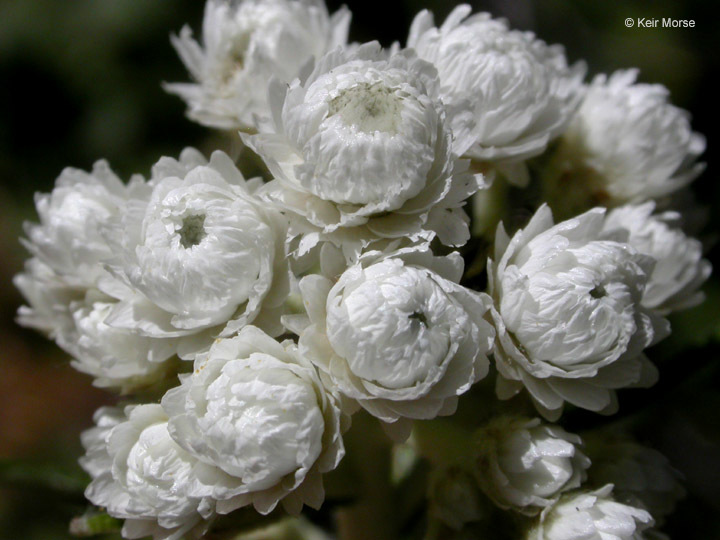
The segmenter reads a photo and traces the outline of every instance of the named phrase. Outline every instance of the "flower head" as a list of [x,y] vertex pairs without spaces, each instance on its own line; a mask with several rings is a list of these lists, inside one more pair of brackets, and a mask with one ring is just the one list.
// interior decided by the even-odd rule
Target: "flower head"
[[344,454],[341,432],[349,426],[337,405],[335,396],[325,390],[313,366],[300,355],[292,342],[279,343],[255,327],[247,326],[235,337],[216,341],[207,354],[196,358],[194,373],[184,379],[182,385],[168,392],[161,403],[170,417],[169,428],[174,440],[202,463],[198,467],[199,482],[190,493],[217,501],[217,511],[223,514],[251,503],[262,514],[272,511],[280,500],[287,510],[297,514],[305,503],[318,509],[324,498],[321,474],[335,468]]
[[568,182],[576,184],[597,204],[612,206],[628,202],[639,203],[667,195],[688,184],[703,170],[703,165],[695,162],[705,148],[705,140],[701,135],[692,131],[688,113],[668,103],[668,90],[660,85],[635,83],[638,70],[615,71],[610,77],[598,75],[589,86],[582,103],[563,137],[561,151],[567,160],[569,169],[563,174],[564,183],[555,187],[566,192]]
[[494,260],[489,261],[490,290],[495,303],[492,314],[498,333],[494,352],[499,372],[498,395],[506,399],[525,386],[541,413],[550,419],[559,418],[564,401],[589,410],[608,413],[616,408],[613,389],[634,384],[652,384],[656,376],[655,369],[642,354],[642,350],[668,334],[669,328],[667,321],[642,305],[643,294],[655,260],[638,252],[620,238],[610,239],[602,232],[605,210],[598,208],[554,226],[549,207],[542,206],[525,228],[508,238],[501,225],[498,229]]
[[246,182],[227,155],[216,151],[207,163],[196,151],[184,151],[179,162],[166,157],[153,168],[153,177],[146,187],[147,196],[129,201],[127,212],[114,223],[113,238],[117,238],[116,255],[109,266],[114,275],[125,283],[134,294],[120,303],[107,320],[111,326],[132,329],[154,337],[168,337],[192,334],[207,328],[219,326],[221,335],[230,335],[249,322],[262,317],[270,331],[278,331],[278,325],[271,316],[278,311],[287,292],[287,263],[284,254],[286,224],[281,215],[252,195],[257,181]]
[[455,162],[453,152],[466,143],[459,131],[453,141],[446,121],[435,69],[408,51],[389,56],[375,43],[369,43],[351,51],[338,49],[320,59],[312,72],[297,79],[287,87],[274,86],[273,95],[274,133],[243,137],[244,141],[262,157],[276,178],[268,187],[269,195],[295,217],[291,234],[305,236],[305,251],[321,239],[328,239],[346,248],[352,243],[358,251],[373,239],[418,236],[429,229],[440,235],[441,240],[452,245],[464,243],[468,239],[467,218],[461,208],[463,201],[479,187],[478,178],[464,173],[468,165]]
[[527,540],[575,540],[579,538],[596,538],[606,540],[643,540],[643,531],[654,525],[652,517],[644,510],[614,501],[611,495],[613,485],[610,484],[598,490],[589,492],[574,492],[566,495],[553,505],[543,511],[536,525],[526,536]]
[[208,502],[188,495],[188,489],[193,481],[193,468],[196,461],[173,441],[167,430],[167,419],[160,405],[128,406],[123,414],[119,409],[100,408],[95,415],[96,427],[84,432],[82,438],[87,453],[80,463],[93,478],[84,495],[95,505],[104,507],[111,516],[126,520],[122,532],[125,538],[140,538],[151,535],[157,540],[179,540],[187,533],[203,531],[203,520],[211,518],[213,511]]
[[564,492],[579,487],[586,477],[586,470],[590,465],[590,461],[579,449],[582,443],[579,436],[568,433],[557,425],[542,424],[539,419],[512,418],[500,417],[478,431],[477,438],[479,451],[477,461],[476,476],[480,485],[488,496],[502,508],[512,508],[529,515],[536,514],[551,504]]
[[204,125],[224,129],[254,129],[270,118],[270,109],[267,96],[268,82],[274,77],[285,82],[292,81],[306,62],[346,42],[351,13],[344,7],[330,17],[322,0],[207,0],[203,24],[203,47],[196,42],[189,27],[184,27],[179,36],[172,36],[172,42],[196,83],[178,83],[165,85],[166,90],[183,98],[188,104],[188,117]]
[[698,290],[711,273],[712,268],[710,262],[702,258],[703,246],[697,239],[690,238],[677,226],[681,216],[676,212],[666,212],[654,215],[655,202],[649,202],[641,205],[629,205],[614,209],[607,214],[603,229],[609,232],[619,229],[628,231],[628,243],[639,252],[651,256],[657,261],[644,292],[642,302],[647,307],[659,310],[665,313],[698,305],[704,298],[703,293]]
[[548,46],[529,32],[510,30],[505,20],[492,18],[487,12],[470,16],[470,5],[461,5],[455,8],[439,29],[434,26],[433,14],[426,10],[420,12],[413,21],[408,40],[408,47],[414,48],[420,57],[431,62],[437,67],[441,83],[441,98],[452,107],[469,100],[474,118],[471,147],[464,154],[477,159],[491,161],[519,161],[542,153],[550,140],[560,134],[567,124],[578,103],[585,66],[578,64],[575,68],[569,69],[561,46]]
[[454,413],[458,396],[468,390],[472,384],[486,375],[489,365],[486,355],[491,347],[493,330],[483,317],[488,308],[485,296],[457,285],[462,271],[462,259],[458,256],[434,257],[427,248],[414,248],[381,256],[370,254],[343,273],[336,282],[319,275],[307,276],[299,283],[311,324],[301,332],[299,347],[326,375],[330,384],[337,387],[341,393],[354,399],[371,414],[386,422],[396,422],[399,418],[427,419]]
[[28,238],[23,242],[30,252],[50,268],[67,284],[74,287],[88,288],[96,285],[99,279],[106,275],[102,265],[113,253],[102,233],[105,226],[113,218],[122,214],[127,198],[133,194],[138,185],[138,179],[133,179],[127,187],[112,171],[106,161],[97,161],[90,173],[67,167],[57,179],[53,191],[48,194],[36,194],[35,201],[40,220],[39,224],[27,222],[24,227]]

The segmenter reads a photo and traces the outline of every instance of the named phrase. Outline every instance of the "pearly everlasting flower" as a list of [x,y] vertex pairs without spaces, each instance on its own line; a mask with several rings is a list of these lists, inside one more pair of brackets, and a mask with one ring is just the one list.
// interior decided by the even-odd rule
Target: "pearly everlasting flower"
[[208,501],[188,496],[188,489],[194,481],[195,460],[172,440],[167,430],[167,419],[160,405],[127,406],[123,415],[120,410],[106,407],[98,410],[95,416],[96,427],[83,433],[82,440],[87,452],[80,464],[93,478],[84,495],[95,505],[104,507],[111,516],[125,520],[122,532],[124,538],[141,538],[152,535],[155,540],[179,540],[189,534],[198,538],[205,529],[204,521],[214,514]]
[[335,50],[319,60],[312,73],[305,73],[288,86],[275,84],[270,90],[275,132],[243,137],[244,141],[261,156],[276,179],[268,185],[268,195],[293,216],[291,236],[303,235],[300,255],[321,240],[330,240],[347,251],[356,253],[374,239],[383,238],[425,237],[433,230],[445,244],[460,245],[468,239],[467,217],[461,207],[465,199],[480,187],[480,178],[466,173],[468,163],[457,162],[453,156],[467,146],[467,139],[458,128],[453,141],[440,97],[436,70],[428,63],[405,51],[389,56],[374,42],[352,50]]
[[494,301],[492,315],[497,331],[494,353],[498,370],[498,396],[505,400],[526,387],[539,411],[551,421],[560,417],[565,400],[581,408],[604,413],[613,412],[617,406],[613,389],[627,386],[652,384],[656,377],[656,370],[642,354],[642,350],[670,333],[667,321],[641,304],[646,285],[654,267],[654,260],[638,252],[620,238],[608,239],[602,232],[606,210],[598,208],[554,226],[551,211],[544,204],[525,227],[509,239],[502,226],[498,227],[494,260],[488,260],[489,289]]
[[653,525],[652,517],[644,510],[614,501],[611,495],[613,485],[608,485],[595,491],[587,492],[574,492],[566,495],[553,505],[543,511],[537,523],[526,536],[527,540],[642,540],[644,536],[643,532]]
[[182,385],[168,392],[162,400],[163,407],[170,417],[169,428],[174,440],[201,463],[197,467],[199,482],[189,491],[192,496],[207,497],[216,502],[217,513],[226,513],[251,503],[260,513],[267,514],[281,501],[287,511],[298,514],[304,503],[318,509],[324,498],[321,474],[335,468],[345,453],[341,434],[348,426],[348,419],[342,415],[335,396],[324,388],[314,367],[300,355],[292,342],[279,343],[255,327],[247,326],[233,338],[217,340],[207,354],[196,358],[194,373],[183,379]]
[[420,12],[413,21],[408,40],[408,47],[414,48],[420,57],[437,66],[441,83],[441,99],[451,107],[469,99],[474,117],[472,145],[464,154],[479,160],[497,162],[516,162],[542,153],[550,140],[562,133],[577,106],[585,67],[579,64],[569,69],[561,46],[548,46],[529,32],[510,30],[505,20],[492,18],[487,12],[470,15],[471,7],[465,4],[455,8],[439,28],[435,27],[432,13],[426,10]]
[[678,226],[680,215],[675,212],[666,212],[659,214],[653,214],[655,207],[654,201],[635,206],[630,205],[614,209],[607,214],[604,229],[610,233],[618,229],[628,230],[628,243],[639,252],[653,257],[657,262],[650,276],[642,301],[643,305],[666,313],[675,310],[691,307],[703,301],[704,295],[698,289],[711,273],[711,264],[702,257],[702,244],[696,239],[687,237]]
[[533,515],[550,505],[564,492],[577,488],[587,477],[586,470],[590,465],[590,461],[579,449],[582,444],[580,437],[567,432],[557,425],[544,424],[538,419],[500,417],[477,432],[478,453],[475,472],[478,481],[484,492],[500,507],[506,509],[511,508],[528,515]]
[[166,90],[183,98],[188,103],[188,116],[203,125],[224,129],[254,129],[270,118],[270,109],[267,94],[268,83],[273,76],[284,82],[291,82],[307,62],[338,46],[346,44],[351,13],[344,7],[330,17],[322,0],[207,0],[202,31],[203,46],[196,42],[189,27],[185,25],[179,36],[172,36],[172,42],[195,82],[166,84]]
[[454,413],[459,396],[487,374],[489,365],[487,354],[492,344],[493,329],[483,318],[488,308],[487,297],[457,285],[462,273],[462,260],[457,253],[444,257],[434,257],[428,248],[412,248],[381,256],[371,253],[343,273],[335,283],[321,275],[310,275],[301,280],[300,285],[310,324],[304,329],[298,328],[300,350],[321,369],[331,385],[357,402],[371,414],[388,423],[404,419],[427,419]]
[[153,383],[164,377],[170,366],[167,360],[176,355],[177,339],[150,338],[130,331],[109,326],[104,322],[118,302],[96,291],[88,294],[83,301],[74,302],[69,306],[74,325],[60,332],[57,338],[58,345],[73,357],[72,366],[79,371],[94,376],[94,386],[118,388],[124,392]]
[[189,335],[214,326],[222,336],[232,334],[245,324],[255,321],[274,332],[279,329],[278,317],[287,291],[288,269],[284,253],[286,222],[279,213],[255,197],[256,180],[246,182],[228,156],[218,150],[207,163],[196,151],[186,150],[179,162],[168,158],[161,159],[153,170],[153,177],[146,187],[147,196],[130,200],[125,214],[113,224],[112,235],[117,240],[116,257],[108,264],[112,273],[134,293],[129,297],[119,295],[121,301],[105,321],[110,326],[129,329],[153,337],[169,337]]
[[692,131],[688,113],[668,103],[668,90],[661,85],[635,84],[638,70],[615,71],[610,77],[598,75],[589,87],[582,104],[563,137],[561,151],[567,161],[567,169],[554,189],[568,193],[569,186],[587,194],[594,203],[609,206],[630,202],[637,203],[667,195],[688,184],[702,171],[704,165],[696,163],[696,159],[705,150],[705,140],[701,135]]
[[25,222],[25,231],[28,238],[23,242],[30,252],[50,268],[68,285],[76,287],[93,287],[105,274],[102,263],[113,253],[101,231],[108,221],[122,213],[127,198],[137,186],[136,178],[128,187],[114,174],[107,163],[103,160],[96,162],[91,173],[67,167],[57,179],[53,191],[48,194],[36,194],[35,201],[40,220],[39,224]]
[[19,324],[39,330],[55,341],[62,349],[73,357],[72,365],[77,369],[94,377],[96,386],[117,388],[126,391],[151,383],[163,377],[168,367],[166,360],[175,355],[176,343],[171,339],[154,339],[134,334],[126,330],[111,328],[104,321],[118,301],[93,288],[87,289],[81,286],[71,286],[67,281],[39,259],[33,258],[27,261],[24,272],[15,276],[14,283],[30,305],[19,307],[17,320]]
[[655,449],[641,445],[630,440],[611,436],[602,432],[588,439],[588,450],[594,463],[590,471],[590,482],[595,485],[614,484],[613,494],[616,500],[646,509],[651,514],[657,525],[662,525],[666,517],[673,512],[678,501],[684,497],[686,492],[681,483],[681,474],[673,468],[667,458]]

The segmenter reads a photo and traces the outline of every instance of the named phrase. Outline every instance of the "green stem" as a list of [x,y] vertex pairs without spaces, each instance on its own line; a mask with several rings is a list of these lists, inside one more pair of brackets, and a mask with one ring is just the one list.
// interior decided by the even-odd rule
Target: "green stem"
[[395,504],[391,479],[391,454],[392,444],[380,427],[379,422],[363,411],[353,416],[353,426],[344,439],[348,450],[347,457],[356,475],[358,498],[356,503],[342,508],[337,512],[338,538],[342,540],[394,540],[397,536],[394,515]]

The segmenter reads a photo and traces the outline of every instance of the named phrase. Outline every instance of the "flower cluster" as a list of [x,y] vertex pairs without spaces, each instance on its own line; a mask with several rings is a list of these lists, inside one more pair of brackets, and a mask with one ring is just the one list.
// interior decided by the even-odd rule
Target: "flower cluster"
[[[207,0],[200,45],[187,27],[171,40],[196,82],[165,85],[186,101],[190,119],[225,131],[259,156],[268,175],[246,180],[238,163],[220,149],[208,158],[192,148],[158,160],[148,177],[137,175],[123,183],[102,160],[89,172],[66,168],[51,193],[35,198],[40,223],[27,224],[25,243],[32,256],[15,282],[27,300],[18,322],[48,334],[97,385],[122,392],[126,406],[101,408],[82,440],[87,453],[80,463],[93,479],[85,493],[90,502],[124,521],[123,537],[166,539],[202,536],[221,516],[247,506],[266,516],[279,507],[296,516],[305,505],[319,509],[325,498],[323,475],[339,470],[353,413],[381,425],[393,440],[433,465],[426,512],[452,531],[512,512],[524,538],[550,540],[591,538],[640,539],[668,514],[682,490],[665,459],[631,442],[583,449],[583,439],[558,425],[567,406],[608,415],[618,410],[617,389],[653,385],[659,373],[644,351],[670,334],[667,314],[702,302],[700,287],[711,273],[700,243],[681,228],[683,214],[665,196],[687,185],[701,170],[702,137],[690,130],[688,115],[670,104],[664,87],[635,83],[636,71],[625,71],[584,83],[585,64],[569,65],[563,50],[465,5],[456,8],[439,28],[427,10],[415,17],[405,47],[347,43],[350,12],[343,8],[331,17],[321,0]],[[531,219],[520,227],[501,223],[503,210],[513,205],[503,184],[541,194]],[[444,452],[426,426],[452,416],[468,402]],[[496,234],[471,243],[470,217]],[[465,207],[472,197],[480,201],[471,217]]]

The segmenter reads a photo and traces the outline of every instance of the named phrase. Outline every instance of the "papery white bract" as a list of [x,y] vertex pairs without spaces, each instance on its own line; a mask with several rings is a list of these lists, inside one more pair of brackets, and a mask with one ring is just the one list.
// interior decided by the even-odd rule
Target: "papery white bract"
[[109,264],[110,271],[132,291],[112,312],[106,322],[112,326],[130,329],[156,338],[190,335],[212,327],[218,327],[217,334],[230,335],[249,322],[264,325],[269,332],[278,332],[281,306],[288,291],[288,267],[284,252],[286,221],[278,212],[252,194],[259,181],[246,182],[229,157],[221,151],[215,152],[207,163],[197,151],[186,150],[179,161],[164,157],[156,165],[145,197],[130,200],[125,214],[113,224],[112,236],[117,243],[115,257]]
[[494,420],[477,432],[477,455],[476,478],[486,494],[501,508],[511,508],[532,516],[550,505],[564,492],[577,488],[587,477],[586,470],[590,465],[590,461],[580,449],[582,442],[579,436],[567,432],[557,425],[544,424],[538,419],[500,417]]
[[569,68],[561,46],[548,46],[529,32],[510,30],[505,20],[492,18],[487,12],[470,16],[470,5],[462,5],[455,8],[439,28],[435,28],[432,14],[426,10],[419,13],[413,22],[408,39],[408,47],[414,48],[420,57],[431,62],[437,67],[442,85],[441,96],[444,102],[452,107],[466,100],[470,102],[474,117],[472,145],[464,154],[480,160],[496,162],[515,162],[540,154],[551,140],[562,132],[579,103],[584,64]]
[[118,409],[100,408],[95,415],[96,427],[83,433],[82,440],[87,453],[80,463],[93,478],[84,495],[94,504],[105,508],[109,515],[125,520],[122,533],[125,538],[140,538],[151,535],[156,540],[178,540],[188,534],[199,539],[206,528],[204,520],[212,518],[213,510],[208,501],[188,496],[188,489],[194,481],[193,472],[195,460],[172,440],[167,429],[167,418],[159,404],[127,407],[123,413]]
[[380,238],[427,238],[431,232],[447,245],[461,245],[468,240],[467,216],[461,208],[466,198],[480,188],[480,178],[467,173],[467,163],[456,161],[454,153],[467,147],[467,137],[458,129],[452,135],[446,122],[445,108],[440,100],[436,69],[407,50],[390,56],[374,42],[352,50],[336,50],[319,59],[312,73],[306,73],[287,87],[276,84],[271,88],[274,123],[273,132],[243,137],[244,141],[262,157],[276,179],[267,186],[268,195],[292,215],[291,236],[303,235],[300,252],[307,251],[320,240],[329,240],[355,255],[373,240]]
[[700,303],[704,298],[703,293],[698,290],[711,273],[712,268],[710,262],[702,258],[703,248],[699,240],[687,237],[678,225],[681,216],[675,212],[665,212],[654,215],[655,205],[654,201],[637,206],[629,205],[614,209],[607,214],[603,228],[610,233],[618,229],[625,229],[629,234],[627,242],[639,252],[651,256],[657,261],[644,292],[642,302],[647,307],[659,310],[664,313],[691,307]]
[[255,129],[271,118],[267,95],[268,82],[274,77],[285,82],[292,81],[306,62],[338,46],[346,44],[351,13],[344,7],[330,17],[323,0],[207,0],[202,33],[203,47],[196,42],[189,27],[184,27],[179,36],[173,36],[172,42],[196,83],[177,83],[165,85],[166,90],[183,98],[188,103],[188,117],[204,125],[224,129]]
[[606,413],[614,412],[617,406],[613,389],[627,386],[652,384],[657,376],[655,368],[642,354],[642,350],[669,334],[669,324],[659,314],[641,305],[644,290],[655,264],[654,259],[639,253],[620,239],[609,240],[603,235],[604,209],[596,208],[577,217],[554,225],[550,209],[545,205],[539,209],[525,228],[508,238],[501,224],[498,228],[494,258],[488,262],[489,288],[495,304],[492,313],[497,331],[494,353],[498,370],[498,397],[509,398],[525,386],[541,414],[553,421],[560,416],[565,401],[586,409]]
[[217,511],[224,514],[251,503],[259,513],[268,514],[280,501],[290,513],[299,513],[304,503],[318,509],[324,498],[321,474],[335,468],[345,453],[341,433],[349,426],[348,419],[342,415],[335,396],[325,390],[312,364],[298,354],[296,346],[290,340],[281,344],[253,326],[247,326],[233,338],[217,340],[207,354],[197,357],[193,374],[183,379],[182,385],[168,392],[161,403],[170,417],[170,431],[175,441],[199,460],[197,469],[200,480],[190,491],[191,496],[207,497],[216,502]]
[[371,414],[386,422],[395,422],[401,419],[428,419],[454,413],[459,396],[487,374],[489,365],[487,357],[494,335],[493,329],[483,318],[488,308],[486,295],[468,290],[457,284],[462,273],[462,259],[456,254],[446,257],[434,257],[428,248],[413,248],[384,255],[370,254],[343,273],[335,283],[319,274],[304,277],[300,284],[310,323],[300,334],[299,347],[304,354],[324,372],[330,384],[355,400]]
[[29,305],[19,307],[17,321],[20,325],[38,330],[42,332],[52,339],[56,339],[60,333],[73,327],[73,322],[70,310],[71,303],[82,300],[87,290],[83,287],[75,287],[71,286],[61,278],[46,264],[37,258],[31,258],[24,264],[24,272],[16,275],[12,281],[19,290]]
[[74,302],[69,306],[74,326],[58,333],[57,344],[73,357],[71,364],[76,370],[94,376],[94,386],[117,388],[124,392],[150,384],[164,377],[171,364],[166,361],[176,354],[177,340],[147,337],[130,331],[111,327],[104,322],[115,306],[116,302],[97,291],[91,291],[83,301]]
[[[669,103],[667,89],[661,85],[635,83],[638,70],[615,71],[610,77],[598,75],[589,86],[582,104],[563,137],[560,150],[565,169],[560,171],[561,183],[548,186],[560,200],[569,192],[576,198],[585,193],[596,204],[611,206],[628,202],[639,203],[667,195],[688,184],[703,170],[704,165],[695,162],[705,148],[705,137],[692,131],[688,113]],[[568,184],[572,184],[573,191],[568,191]]]
[[580,538],[596,538],[606,540],[643,540],[643,531],[654,525],[652,517],[644,510],[614,501],[611,496],[612,484],[595,491],[587,492],[575,492],[564,496],[556,503],[543,511],[537,523],[526,536],[526,540],[576,540]]

